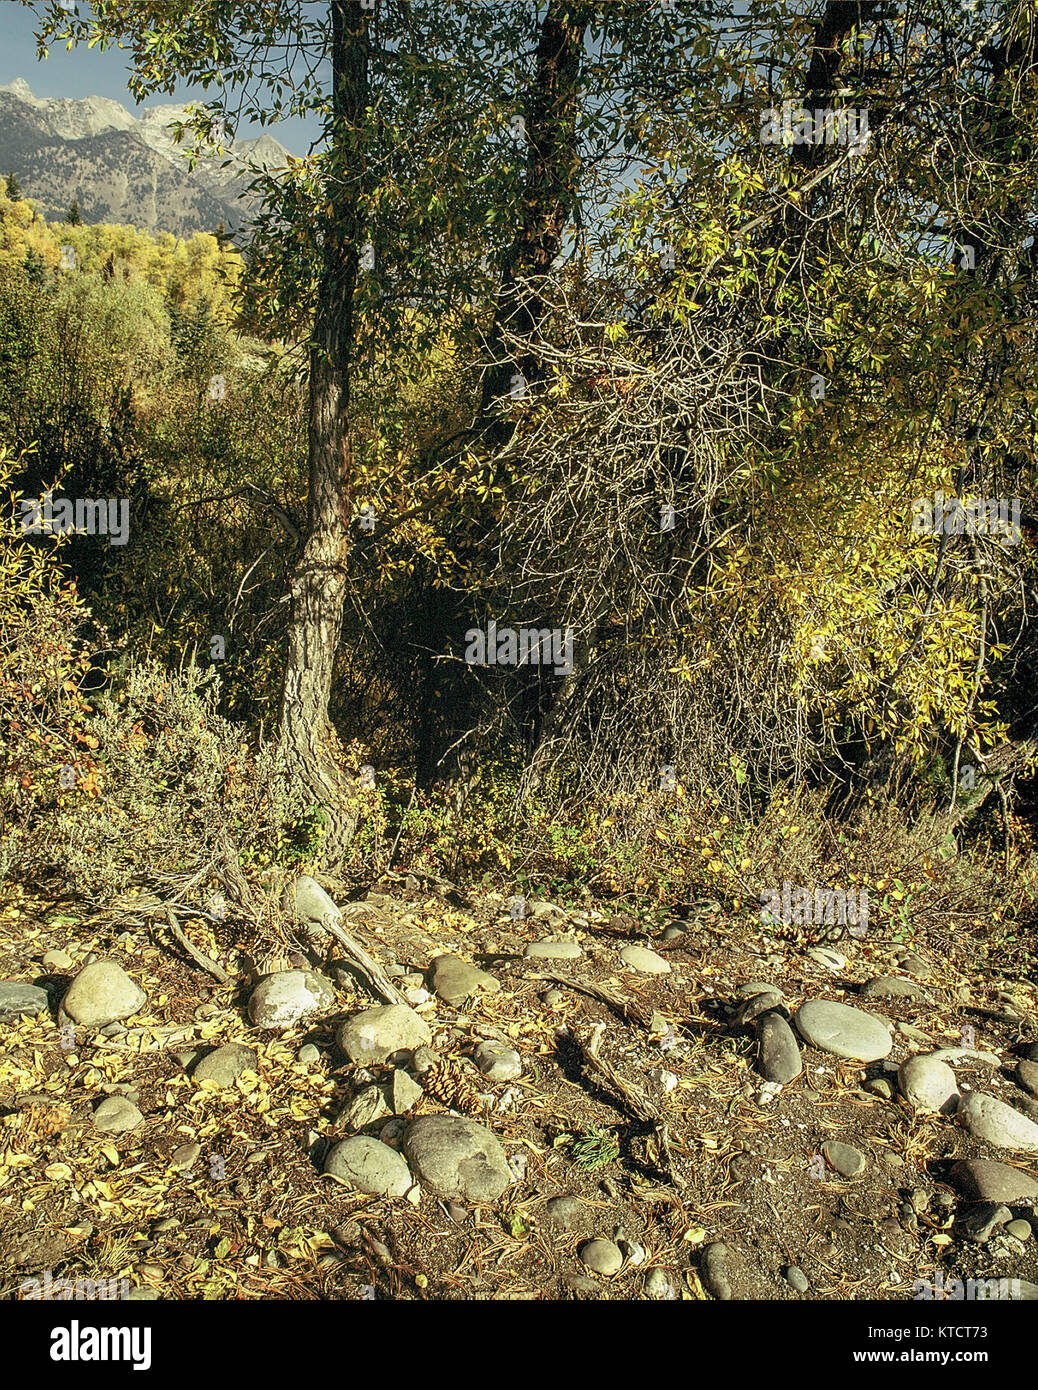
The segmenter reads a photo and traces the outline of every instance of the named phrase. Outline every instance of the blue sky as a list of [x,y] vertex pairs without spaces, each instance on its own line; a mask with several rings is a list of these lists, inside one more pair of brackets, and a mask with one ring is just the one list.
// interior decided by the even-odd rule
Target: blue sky
[[[127,89],[127,62],[120,50],[111,48],[105,52],[78,47],[69,53],[62,43],[51,45],[49,57],[43,61],[37,60],[35,36],[36,21],[33,11],[9,0],[0,0],[0,84],[7,84],[21,76],[36,96],[76,98],[100,96],[117,100],[136,116],[142,109]],[[305,154],[319,133],[319,121],[294,119],[265,129],[293,153]],[[205,100],[205,92],[182,84],[174,94],[158,94],[144,104],[152,105]],[[243,122],[236,132],[238,138],[251,138],[262,133],[262,128]]]

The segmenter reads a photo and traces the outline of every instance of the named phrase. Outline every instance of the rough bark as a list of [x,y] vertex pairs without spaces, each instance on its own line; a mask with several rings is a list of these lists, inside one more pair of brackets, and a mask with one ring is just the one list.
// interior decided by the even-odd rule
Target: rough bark
[[323,227],[324,265],[319,289],[309,361],[308,512],[306,536],[292,582],[287,658],[281,708],[280,741],[283,769],[291,788],[325,811],[326,825],[321,862],[332,867],[352,837],[355,821],[342,805],[349,787],[339,741],[329,716],[333,674],[345,603],[352,467],[349,419],[354,290],[358,272],[362,230],[359,214],[361,176],[358,134],[368,100],[368,14],[350,0],[331,0],[333,107],[332,149],[328,181],[332,203]]

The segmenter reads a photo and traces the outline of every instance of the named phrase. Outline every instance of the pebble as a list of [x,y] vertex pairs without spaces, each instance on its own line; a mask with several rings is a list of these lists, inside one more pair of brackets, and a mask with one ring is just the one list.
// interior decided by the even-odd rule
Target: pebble
[[432,962],[431,985],[436,994],[449,1005],[459,1005],[472,996],[481,992],[496,993],[501,989],[500,982],[492,975],[479,969],[456,955],[444,954],[434,958]]
[[973,1200],[1011,1204],[1038,1199],[1038,1179],[1016,1167],[989,1159],[970,1159],[956,1162],[949,1172],[949,1181],[964,1195]]
[[768,991],[757,994],[746,1000],[736,1009],[731,1023],[735,1026],[746,1026],[763,1014],[774,1011],[780,1012],[788,1019],[788,1014],[782,994],[777,991]]
[[340,1122],[346,1130],[356,1132],[390,1116],[392,1112],[380,1086],[370,1085],[362,1089],[342,1112]]
[[566,995],[562,990],[553,987],[543,992],[540,997],[542,1002],[548,1007],[554,1009],[559,1009],[565,1006],[566,1000]]
[[144,1117],[136,1105],[123,1096],[113,1095],[102,1102],[94,1112],[92,1117],[95,1128],[102,1132],[118,1133],[130,1130],[143,1121]]
[[645,1296],[649,1299],[657,1301],[674,1300],[676,1296],[675,1289],[662,1269],[654,1268],[646,1274],[644,1285]]
[[167,1233],[177,1228],[181,1223],[178,1218],[171,1217],[162,1219],[155,1223],[152,1228],[153,1234],[159,1235]]
[[610,1240],[602,1239],[595,1239],[586,1243],[581,1247],[579,1255],[582,1262],[595,1272],[605,1276],[611,1276],[618,1273],[623,1264],[624,1257],[619,1247]]
[[546,1205],[546,1210],[551,1221],[557,1226],[564,1230],[570,1229],[580,1218],[583,1208],[578,1199],[570,1195],[563,1195],[549,1199]]
[[905,974],[924,980],[929,977],[931,969],[929,962],[915,951],[900,951],[897,955],[898,964]]
[[958,1104],[959,1092],[955,1075],[947,1064],[929,1055],[918,1055],[907,1059],[898,1069],[898,1083],[902,1094],[915,1111],[953,1114]]
[[762,1073],[769,1082],[786,1084],[801,1074],[803,1067],[802,1058],[794,1032],[784,1017],[776,1012],[767,1012],[759,1019],[757,1028],[759,1065]]
[[396,1058],[398,1053],[408,1053],[431,1042],[431,1032],[425,1020],[407,1005],[384,1005],[365,1010],[353,1016],[338,1028],[336,1036],[339,1047],[354,1062],[382,1062]]
[[891,998],[895,997],[916,998],[926,998],[925,991],[914,981],[899,976],[888,976],[871,979],[863,984],[860,990],[860,998]]
[[988,1242],[995,1227],[1004,1225],[1012,1219],[1012,1212],[1008,1206],[991,1202],[985,1202],[973,1206],[965,1212],[959,1215],[955,1223],[955,1232],[976,1245]]
[[804,1003],[795,1015],[795,1025],[805,1041],[821,1050],[846,1059],[870,1062],[887,1057],[893,1047],[893,1039],[886,1023],[871,1015],[846,1005],[823,1000],[812,1000]]
[[789,1284],[795,1291],[802,1294],[808,1292],[810,1288],[810,1283],[806,1276],[800,1268],[796,1266],[788,1266],[784,1272],[784,1276]]
[[852,1145],[835,1141],[827,1141],[821,1145],[822,1152],[832,1168],[845,1178],[850,1179],[857,1177],[864,1171],[867,1157]]
[[49,995],[44,989],[28,984],[16,982],[0,982],[0,1022],[10,1022],[23,1016],[35,1016],[47,1010],[49,1005]]
[[407,1164],[398,1152],[380,1141],[368,1136],[358,1135],[341,1141],[334,1145],[325,1159],[324,1172],[344,1180],[357,1190],[372,1195],[400,1197],[406,1195],[413,1185],[413,1179]]
[[397,1069],[393,1072],[390,1087],[390,1104],[394,1115],[399,1116],[404,1115],[415,1106],[424,1094],[423,1090],[404,1070]]
[[49,950],[43,956],[42,963],[48,970],[66,971],[72,969],[74,965],[73,958],[66,952],[62,950]]
[[1032,1228],[1029,1222],[1023,1219],[1016,1219],[1007,1223],[1005,1227],[1006,1232],[1021,1241],[1027,1241],[1032,1236]]
[[474,1060],[481,1073],[490,1080],[496,1082],[507,1082],[517,1079],[522,1073],[522,1061],[517,1051],[500,1042],[489,1040],[481,1043],[474,1052]]
[[913,1209],[916,1213],[922,1214],[929,1210],[930,1200],[929,1195],[925,1189],[918,1188],[913,1190],[910,1196],[910,1202]]
[[199,1061],[195,1067],[192,1076],[195,1081],[211,1081],[222,1087],[232,1086],[237,1078],[245,1071],[257,1072],[258,1068],[258,1057],[254,1049],[239,1043],[230,1043],[217,1048]]
[[321,1055],[319,1050],[315,1045],[307,1043],[300,1047],[296,1054],[297,1060],[308,1065],[319,1063]]
[[996,1068],[1001,1066],[1001,1060],[996,1054],[985,1051],[960,1047],[937,1048],[931,1055],[938,1060],[950,1063],[962,1061],[974,1061]]
[[406,1122],[401,1116],[394,1116],[379,1130],[379,1139],[392,1147],[398,1147],[406,1129]]
[[564,938],[556,941],[548,940],[543,940],[531,943],[525,948],[524,958],[567,959],[575,959],[583,956],[583,951],[579,942],[571,938]]
[[759,982],[748,982],[738,987],[736,991],[737,995],[744,998],[751,998],[760,994],[772,993],[781,994],[777,987],[769,983]]
[[198,1159],[201,1153],[201,1146],[197,1143],[192,1142],[178,1146],[172,1152],[169,1160],[174,1167],[181,1170],[189,1170]]
[[637,1242],[630,1241],[625,1239],[619,1239],[617,1243],[625,1259],[634,1267],[639,1267],[645,1262],[646,1252],[643,1246]]
[[330,981],[313,971],[291,970],[277,972],[264,977],[256,986],[249,999],[248,1012],[251,1022],[258,1028],[283,1030],[292,1028],[300,1021],[318,1011],[332,1008],[335,1004],[335,991]]
[[504,1150],[496,1137],[488,1128],[472,1121],[445,1115],[421,1116],[409,1125],[404,1135],[403,1148],[409,1163],[425,1189],[442,1198],[481,1202],[493,1201],[503,1193],[513,1178]]
[[810,949],[806,953],[808,957],[828,970],[835,972],[844,969],[847,964],[847,958],[840,953],[831,949],[823,947],[815,947]]
[[911,1025],[899,1022],[895,1026],[898,1033],[905,1037],[928,1046],[932,1046],[933,1041],[931,1037],[921,1030]]
[[127,1301],[161,1301],[161,1295],[159,1291],[153,1288],[141,1286],[130,1289],[126,1295]]
[[865,1089],[877,1095],[886,1100],[893,1100],[896,1093],[896,1088],[893,1081],[889,1077],[881,1076],[868,1079],[865,1083]]
[[706,1288],[718,1301],[730,1301],[733,1296],[728,1274],[727,1261],[727,1247],[721,1242],[706,1245],[702,1255],[702,1269]]
[[630,968],[640,973],[654,975],[662,975],[671,973],[672,968],[669,962],[650,949],[635,945],[624,947],[620,954],[621,961]]
[[662,941],[667,942],[679,939],[686,934],[685,929],[676,925],[670,925],[662,932]]
[[971,1091],[960,1100],[956,1118],[975,1137],[985,1142],[1004,1149],[1038,1153],[1038,1124],[999,1099]]
[[117,962],[105,959],[86,966],[77,974],[62,1001],[62,1009],[73,1021],[88,1027],[99,1028],[109,1023],[119,1021],[140,1012],[147,1001],[147,995]]

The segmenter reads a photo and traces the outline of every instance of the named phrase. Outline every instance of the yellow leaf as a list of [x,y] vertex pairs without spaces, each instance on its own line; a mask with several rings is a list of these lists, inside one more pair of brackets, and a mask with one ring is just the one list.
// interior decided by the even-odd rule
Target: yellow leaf
[[723,870],[723,864],[718,859],[714,859],[709,862],[708,867],[711,872],[718,873]]
[[71,1178],[72,1174],[71,1168],[66,1164],[58,1162],[48,1165],[44,1170],[45,1177],[53,1181],[59,1181]]
[[113,1166],[118,1166],[119,1162],[119,1155],[117,1150],[112,1146],[103,1146],[102,1151],[106,1158],[110,1161]]

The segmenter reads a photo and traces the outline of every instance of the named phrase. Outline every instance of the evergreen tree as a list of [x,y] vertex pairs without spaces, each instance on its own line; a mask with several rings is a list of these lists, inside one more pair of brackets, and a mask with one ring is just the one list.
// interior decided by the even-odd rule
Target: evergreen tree
[[17,200],[22,199],[24,195],[19,182],[16,176],[13,172],[8,172],[5,176],[7,191],[7,196],[12,200]]
[[46,283],[47,275],[46,263],[38,251],[31,247],[26,250],[23,264],[29,283],[36,288],[43,288]]
[[82,225],[82,218],[78,199],[74,198],[65,218],[66,223],[74,226],[78,226]]

